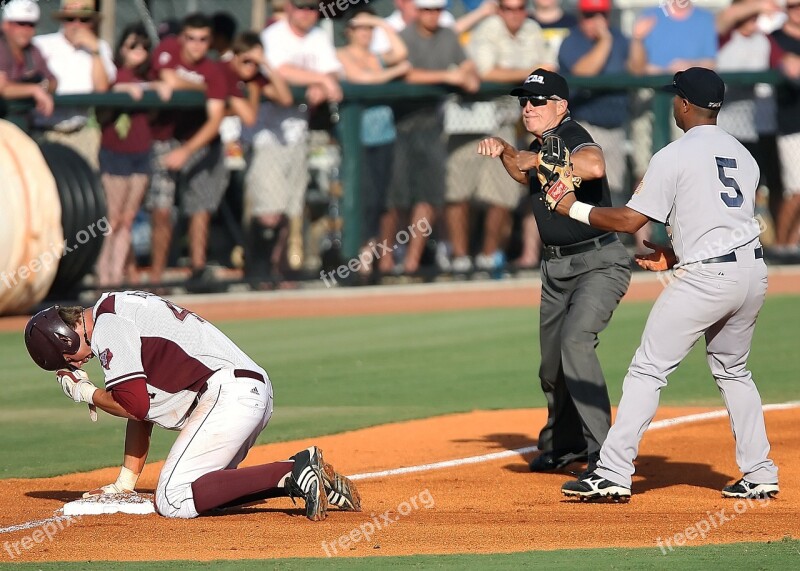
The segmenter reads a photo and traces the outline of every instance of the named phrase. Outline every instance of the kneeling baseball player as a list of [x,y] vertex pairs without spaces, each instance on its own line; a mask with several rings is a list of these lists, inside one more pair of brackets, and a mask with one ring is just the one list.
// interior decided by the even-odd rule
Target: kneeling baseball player
[[[272,386],[267,373],[212,324],[197,315],[156,295],[137,291],[105,293],[90,311],[81,307],[51,307],[32,316],[25,329],[25,344],[33,360],[44,370],[54,371],[67,397],[128,420],[123,464],[116,482],[84,494],[89,496],[133,491],[147,458],[153,424],[180,432],[161,471],[155,495],[156,512],[166,517],[193,518],[218,508],[229,507],[280,496],[303,497],[307,517],[314,522],[326,518],[328,503],[350,511],[361,511],[360,496],[354,484],[323,460],[322,451],[314,445],[284,461],[243,468],[237,468],[271,418],[273,409]],[[80,367],[96,354],[105,376],[105,389],[97,388]]]

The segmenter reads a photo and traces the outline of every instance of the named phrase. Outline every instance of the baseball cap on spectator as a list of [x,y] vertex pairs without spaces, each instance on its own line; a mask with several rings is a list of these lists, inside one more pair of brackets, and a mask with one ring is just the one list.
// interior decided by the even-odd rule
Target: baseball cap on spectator
[[40,17],[40,10],[37,2],[30,0],[12,0],[4,6],[2,20],[10,22],[24,22],[37,23]]
[[52,17],[57,20],[63,20],[71,18],[90,18],[95,20],[99,20],[101,15],[96,9],[96,0],[61,0],[60,10],[52,13]]
[[663,90],[677,95],[687,100],[695,106],[708,109],[719,109],[724,101],[725,85],[722,79],[712,70],[700,67],[693,67],[686,70],[675,73],[672,84],[663,87]]
[[291,4],[296,7],[302,7],[300,8],[310,7],[318,10],[318,2],[315,0],[291,0]]
[[526,79],[521,86],[514,88],[509,94],[513,96],[521,96],[534,95],[544,97],[551,97],[555,96],[565,100],[569,98],[569,89],[566,80],[558,74],[541,68],[536,68]]
[[447,4],[447,0],[414,0],[415,6],[419,9],[441,9],[445,8]]
[[578,5],[578,10],[583,13],[610,12],[612,8],[612,0],[579,0]]

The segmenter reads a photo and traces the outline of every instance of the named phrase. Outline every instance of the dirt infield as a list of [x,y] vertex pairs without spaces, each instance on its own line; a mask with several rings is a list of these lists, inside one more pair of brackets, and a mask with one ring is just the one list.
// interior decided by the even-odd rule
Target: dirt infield
[[[800,408],[767,412],[766,417],[775,460],[781,468],[781,494],[777,500],[750,504],[721,499],[718,489],[738,476],[728,418],[716,418],[671,426],[648,433],[644,438],[634,480],[634,497],[630,504],[583,504],[563,499],[559,489],[567,474],[530,474],[525,458],[516,453],[499,460],[459,464],[426,471],[359,480],[365,511],[357,514],[332,511],[325,522],[310,523],[287,498],[188,521],[169,520],[155,516],[87,516],[67,526],[62,519],[51,541],[43,537],[43,526],[0,534],[0,561],[225,559],[504,552],[582,547],[649,546],[655,550],[684,541],[692,545],[800,537],[800,476],[794,451],[800,446]],[[536,432],[545,420],[545,411],[539,410],[483,411],[387,425],[314,439],[337,469],[349,475],[472,457],[531,446]],[[490,307],[520,307],[537,305],[538,281],[468,284],[464,286],[330,292],[325,294],[190,298],[178,301],[212,320],[403,312]],[[114,481],[118,468],[52,478],[0,480],[0,529],[49,517],[66,502],[78,498],[83,491]],[[255,448],[244,465],[284,459],[313,442],[307,440]],[[770,275],[770,293],[800,293],[796,270]],[[663,286],[655,280],[636,280],[625,300],[653,299]],[[140,491],[153,491],[161,463],[148,464],[139,483]],[[663,408],[658,418],[673,418],[709,410],[694,408]],[[25,318],[0,319],[0,330],[22,330]]]
[[[797,430],[800,409],[767,412],[767,423],[773,445],[773,457],[781,468],[781,494],[777,500],[751,503],[721,499],[718,489],[739,475],[733,457],[733,442],[726,417],[656,429],[645,435],[634,481],[634,496],[630,504],[587,504],[564,499],[558,490],[566,474],[530,474],[523,456],[359,481],[366,511],[357,514],[331,510],[326,522],[309,522],[288,499],[279,499],[216,516],[187,521],[169,520],[156,516],[85,516],[39,544],[31,539],[36,529],[0,534],[0,563],[13,552],[15,561],[87,560],[222,559],[495,552],[586,547],[641,546],[676,545],[675,534],[682,533],[688,545],[779,539],[787,535],[800,537],[800,473],[794,464],[800,436]],[[351,475],[511,450],[533,444],[530,434],[544,422],[545,412],[539,409],[469,413],[381,426],[313,440],[339,469]],[[77,498],[82,491],[115,480],[116,468],[46,479],[0,481],[0,528],[49,516],[65,502]],[[262,446],[254,450],[245,465],[281,459],[310,444],[311,440]],[[148,465],[140,481],[140,489],[153,489],[161,463]],[[661,410],[660,418],[680,416],[708,409],[670,409]],[[357,539],[344,542],[343,535]]]

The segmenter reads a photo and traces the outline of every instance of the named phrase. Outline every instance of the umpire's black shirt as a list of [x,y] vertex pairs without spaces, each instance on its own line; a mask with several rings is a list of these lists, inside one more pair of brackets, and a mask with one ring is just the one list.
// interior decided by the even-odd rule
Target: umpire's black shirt
[[[531,170],[529,174],[529,189],[533,199],[533,213],[536,219],[541,239],[545,245],[558,246],[565,246],[588,240],[606,234],[606,231],[597,229],[562,215],[549,211],[546,205],[539,181],[535,171]],[[556,134],[561,137],[572,154],[585,146],[598,146],[584,128],[567,115],[558,126],[542,135]],[[576,191],[576,196],[579,201],[595,206],[608,207],[612,206],[607,179],[604,175],[601,179],[584,180]],[[530,146],[530,152],[538,153],[542,146],[536,138]]]

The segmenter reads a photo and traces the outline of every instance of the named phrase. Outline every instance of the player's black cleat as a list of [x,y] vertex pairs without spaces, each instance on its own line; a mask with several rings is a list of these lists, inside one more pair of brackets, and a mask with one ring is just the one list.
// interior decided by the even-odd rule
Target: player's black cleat
[[779,492],[779,488],[777,483],[761,484],[751,483],[743,478],[738,481],[722,488],[722,497],[765,499],[775,497]]
[[588,474],[582,475],[579,479],[566,482],[562,485],[562,492],[565,496],[576,497],[582,500],[595,500],[606,499],[618,502],[626,502],[630,500],[631,494],[630,488],[625,487],[603,478],[593,472]]
[[290,498],[303,497],[305,501],[306,511],[306,517],[313,521],[320,521],[325,519],[327,515],[327,507],[328,503],[324,483],[322,451],[314,445],[290,457],[294,462],[291,474],[287,481],[286,488]]
[[361,501],[360,494],[355,484],[348,478],[336,472],[331,463],[323,462],[323,471],[324,487],[326,492],[329,505],[335,505],[345,511],[361,511]]

